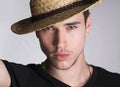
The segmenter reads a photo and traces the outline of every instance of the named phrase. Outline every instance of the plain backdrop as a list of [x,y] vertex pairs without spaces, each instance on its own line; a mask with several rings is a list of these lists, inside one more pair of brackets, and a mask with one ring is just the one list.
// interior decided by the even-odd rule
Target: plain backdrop
[[[102,67],[110,71],[120,73],[120,9],[119,11],[120,5],[120,0],[103,0],[105,1],[101,4],[91,9],[92,17],[92,22],[93,22],[91,30],[89,35],[87,39],[85,50],[86,60],[89,64],[91,64]],[[38,41],[35,35],[35,33],[32,33],[24,35],[18,35],[13,33],[10,28],[13,23],[17,21],[31,16],[30,11],[29,4],[29,0],[1,0],[0,5],[0,59],[8,60],[9,61],[23,64],[34,63],[40,63],[46,59],[46,57],[42,52],[39,45]]]

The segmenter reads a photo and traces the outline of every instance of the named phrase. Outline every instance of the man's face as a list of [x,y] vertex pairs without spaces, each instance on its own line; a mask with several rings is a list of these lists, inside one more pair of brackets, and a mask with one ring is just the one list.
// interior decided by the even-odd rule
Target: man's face
[[51,65],[57,69],[61,69],[62,70],[67,69],[73,66],[81,56],[82,52],[83,54],[85,42],[87,34],[91,25],[90,15],[88,18],[86,23],[85,25],[83,13],[80,13],[76,15],[71,17],[71,18],[65,20],[61,22],[59,22],[48,27],[42,30],[36,32],[38,39],[39,37],[41,47],[43,51],[46,55]]

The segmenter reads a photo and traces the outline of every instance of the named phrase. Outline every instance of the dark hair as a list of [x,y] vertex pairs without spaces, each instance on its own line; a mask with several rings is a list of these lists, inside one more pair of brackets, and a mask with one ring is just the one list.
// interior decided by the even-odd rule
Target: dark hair
[[87,10],[83,12],[85,22],[85,24],[90,13],[89,10]]

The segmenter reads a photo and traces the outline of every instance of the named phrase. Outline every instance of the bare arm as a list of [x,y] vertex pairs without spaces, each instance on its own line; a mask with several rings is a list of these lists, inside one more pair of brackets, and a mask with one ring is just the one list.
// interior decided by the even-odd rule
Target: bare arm
[[10,76],[6,68],[6,67],[2,61],[0,59],[0,87],[10,87],[10,85],[11,81]]

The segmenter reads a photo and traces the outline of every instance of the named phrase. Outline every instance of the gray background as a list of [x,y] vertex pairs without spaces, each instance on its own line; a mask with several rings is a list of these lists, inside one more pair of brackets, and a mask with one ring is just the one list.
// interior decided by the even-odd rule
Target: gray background
[[[92,22],[93,22],[91,30],[89,35],[87,39],[86,47],[85,49],[86,59],[88,63],[103,67],[108,70],[113,72],[117,72],[120,73],[120,31],[119,27],[120,23],[120,9],[119,11],[120,5],[120,0],[103,0],[105,1],[101,4],[91,9],[92,16]],[[34,33],[23,35],[17,35],[11,32],[10,28],[11,24],[12,24],[17,21],[31,16],[29,6],[29,0],[9,0],[11,1],[5,0],[1,0],[0,5],[0,58],[3,59],[18,63],[26,64],[31,63],[41,63],[46,57],[41,51],[39,45],[37,38],[36,38]]]

